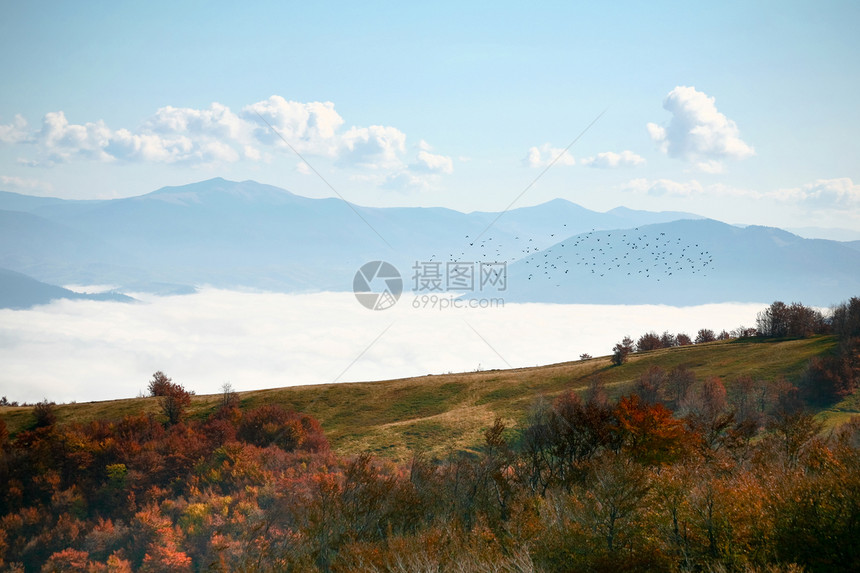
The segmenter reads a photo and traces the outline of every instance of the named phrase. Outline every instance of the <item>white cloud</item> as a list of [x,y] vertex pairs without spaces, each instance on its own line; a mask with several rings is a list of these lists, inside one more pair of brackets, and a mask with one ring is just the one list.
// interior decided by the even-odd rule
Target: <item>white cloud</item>
[[169,106],[158,109],[155,115],[144,124],[145,130],[163,134],[172,134],[202,135],[221,139],[240,140],[246,128],[242,120],[226,106],[216,102],[211,104],[209,110],[199,110],[191,108],[176,108]]
[[250,145],[245,145],[243,148],[243,153],[244,157],[252,161],[260,161],[262,156],[259,150],[254,147]]
[[194,148],[193,142],[189,137],[177,136],[166,138],[156,134],[135,134],[125,129],[120,129],[114,133],[105,146],[106,153],[113,158],[132,161],[137,160],[149,162],[159,162],[170,163],[189,158]]
[[405,152],[406,147],[405,143],[406,137],[404,133],[394,127],[380,126],[371,126],[366,128],[352,127],[342,136],[343,150],[340,154],[340,163],[347,165],[352,164],[372,169],[395,169],[402,168],[403,164],[402,156]]
[[[159,369],[197,394],[216,393],[227,380],[239,391],[317,383],[339,381],[378,380],[409,376],[507,367],[495,350],[514,368],[574,360],[581,352],[604,356],[624,334],[636,336],[649,330],[693,333],[704,326],[718,331],[752,324],[763,304],[724,304],[679,308],[664,306],[509,304],[497,309],[464,309],[447,312],[414,309],[405,295],[394,308],[381,312],[366,311],[350,293],[289,294],[233,292],[206,288],[196,295],[143,298],[141,305],[87,301],[61,301],[24,311],[0,310],[0,393],[12,400],[35,402],[44,398],[58,401],[132,398],[145,389],[151,374]],[[388,331],[367,348],[388,327]]]
[[696,167],[701,171],[706,173],[715,174],[722,173],[724,170],[724,166],[721,161],[713,160],[706,161],[701,161],[696,163]]
[[772,195],[784,200],[796,201],[810,208],[823,210],[840,209],[855,209],[860,208],[860,185],[856,184],[849,178],[837,178],[833,179],[820,179],[798,188],[778,190]]
[[0,142],[7,143],[20,143],[28,141],[29,137],[27,128],[28,126],[27,121],[19,114],[14,117],[14,119],[12,123],[5,125],[0,124]]
[[621,187],[625,190],[660,197],[664,196],[681,197],[686,197],[703,193],[705,188],[697,181],[693,180],[686,182],[678,182],[667,179],[649,180],[645,178],[638,178],[630,181]]
[[417,162],[410,167],[418,171],[424,171],[432,173],[452,174],[453,170],[453,160],[449,157],[441,155],[432,154],[425,150],[420,150],[417,155]]
[[784,204],[794,204],[808,213],[815,211],[828,212],[838,211],[848,215],[860,211],[860,185],[856,184],[849,178],[822,179],[797,187],[774,190],[760,190],[736,187],[720,183],[703,185],[696,180],[682,181],[675,181],[668,179],[651,180],[646,178],[635,178],[620,186],[621,190],[654,196],[683,197],[698,195],[706,195],[713,198],[728,197],[761,200],[767,200]]
[[86,123],[82,125],[69,123],[62,111],[48,113],[44,116],[41,130],[39,134],[39,140],[46,150],[53,161],[65,161],[76,155],[80,155],[91,159],[110,160],[111,156],[103,150],[110,143],[111,131],[102,121]]
[[595,156],[581,160],[583,165],[599,168],[606,168],[610,169],[643,165],[646,163],[645,159],[632,151],[626,150],[620,153],[608,152],[599,153]]
[[416,160],[408,165],[406,154],[406,135],[394,126],[374,125],[368,127],[354,126],[342,132],[345,121],[337,112],[332,102],[295,102],[275,95],[246,106],[238,113],[215,101],[206,109],[167,106],[160,108],[137,129],[111,129],[102,121],[79,124],[70,123],[62,110],[46,114],[38,131],[28,129],[26,120],[19,115],[9,125],[0,125],[0,141],[18,144],[32,142],[37,144],[38,157],[18,160],[30,166],[47,166],[76,159],[87,159],[105,162],[138,162],[172,164],[219,164],[243,161],[269,161],[273,158],[266,148],[292,155],[291,148],[304,156],[326,158],[339,167],[350,170],[368,170],[380,173],[378,184],[392,187],[394,181],[422,181],[421,185],[410,184],[409,187],[426,187],[431,177],[454,172],[451,157],[430,152],[431,146],[424,140],[419,140]]
[[[287,147],[281,138],[286,139],[299,152],[335,157],[341,144],[336,132],[344,123],[344,119],[335,111],[333,102],[314,102],[304,103],[287,100],[281,96],[274,95],[267,99],[244,107],[240,116],[251,126],[254,138],[261,144]],[[269,125],[278,132],[273,133]]]
[[650,136],[662,151],[670,156],[693,163],[702,170],[712,173],[720,169],[722,160],[727,159],[745,159],[755,154],[754,149],[742,140],[737,125],[717,110],[714,98],[689,86],[678,86],[667,95],[662,106],[673,116],[666,127],[649,122],[646,126]]
[[534,146],[530,148],[526,157],[523,161],[526,166],[534,168],[545,167],[551,164],[570,166],[575,165],[576,162],[573,156],[565,149],[552,147],[548,142],[538,147]]
[[416,175],[405,170],[400,172],[386,176],[380,186],[385,189],[407,192],[414,191],[421,192],[428,191],[432,186],[429,176]]
[[50,183],[31,178],[24,178],[16,176],[8,176],[2,175],[0,178],[0,184],[6,189],[14,189],[32,192],[32,191],[49,192],[53,190],[53,186]]

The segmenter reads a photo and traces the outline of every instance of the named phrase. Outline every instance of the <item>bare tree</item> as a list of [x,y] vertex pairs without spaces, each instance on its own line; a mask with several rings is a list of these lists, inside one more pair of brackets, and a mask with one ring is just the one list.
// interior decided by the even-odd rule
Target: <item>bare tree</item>
[[647,371],[642,373],[636,381],[634,388],[634,393],[638,395],[643,402],[650,404],[655,404],[660,401],[660,396],[663,394],[667,379],[667,374],[664,369],[653,364]]
[[234,389],[231,383],[228,381],[223,384],[221,388],[222,389],[220,409],[227,410],[238,408],[240,402],[238,394]]
[[665,395],[669,402],[673,407],[677,407],[685,398],[689,390],[695,382],[695,373],[686,365],[682,364],[673,368],[668,372],[665,388]]

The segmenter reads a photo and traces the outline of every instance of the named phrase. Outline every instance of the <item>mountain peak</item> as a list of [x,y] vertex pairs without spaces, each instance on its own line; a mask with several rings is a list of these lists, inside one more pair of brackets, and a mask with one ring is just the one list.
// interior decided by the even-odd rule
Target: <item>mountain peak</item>
[[284,189],[250,180],[238,182],[225,179],[220,176],[210,179],[180,186],[168,186],[132,199],[157,200],[186,205],[223,201],[238,200],[243,203],[280,204],[292,202],[300,197]]

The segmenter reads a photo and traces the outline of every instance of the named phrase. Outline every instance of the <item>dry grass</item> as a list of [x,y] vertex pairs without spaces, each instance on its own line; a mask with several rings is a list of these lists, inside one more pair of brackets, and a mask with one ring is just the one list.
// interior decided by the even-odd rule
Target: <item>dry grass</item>
[[[538,395],[551,398],[568,389],[584,391],[594,375],[602,375],[611,398],[623,394],[640,374],[654,364],[668,369],[680,364],[689,364],[699,378],[719,375],[729,387],[739,374],[770,380],[782,376],[796,382],[809,357],[830,351],[836,343],[832,337],[821,336],[808,339],[772,342],[747,341],[721,342],[634,354],[626,365],[612,368],[608,357],[528,368],[460,373],[363,383],[347,383],[270,389],[240,393],[242,409],[274,403],[313,415],[320,420],[334,449],[342,455],[368,451],[402,461],[418,451],[442,457],[451,451],[468,450],[480,446],[484,430],[499,416],[513,426],[521,421]],[[131,413],[160,411],[155,398],[134,399],[61,405],[56,408],[59,422],[116,419]],[[11,432],[15,433],[32,423],[30,408],[6,408],[0,410]],[[848,401],[820,414],[829,426],[858,413],[859,401]],[[217,408],[220,395],[194,396],[189,414],[191,418],[203,418]]]

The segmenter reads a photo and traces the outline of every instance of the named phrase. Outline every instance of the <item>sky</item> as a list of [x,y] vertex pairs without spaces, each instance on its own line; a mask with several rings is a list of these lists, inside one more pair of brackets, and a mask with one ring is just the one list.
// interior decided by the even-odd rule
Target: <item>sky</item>
[[310,197],[342,196],[353,203],[376,206],[443,206],[467,212],[537,204],[559,197],[602,211],[621,205],[639,209],[688,211],[733,223],[860,230],[860,106],[856,105],[860,85],[860,5],[856,2],[755,2],[469,3],[360,3],[256,2],[249,6],[223,2],[34,2],[0,3],[0,190],[73,199],[126,197],[218,176],[234,180],[254,179]]
[[359,305],[352,293],[285,294],[241,292],[203,288],[197,294],[159,297],[137,293],[139,304],[62,300],[28,310],[0,310],[0,395],[14,401],[34,403],[45,398],[58,402],[122,399],[145,394],[148,380],[159,369],[189,390],[202,394],[216,394],[227,381],[238,391],[309,384],[379,380],[402,377],[541,365],[575,360],[583,353],[604,357],[625,334],[635,339],[649,331],[683,332],[694,338],[701,327],[718,331],[755,326],[756,313],[767,304],[716,304],[682,308],[654,305],[590,305],[502,304],[491,308],[415,307],[407,298],[386,312],[371,312]]

